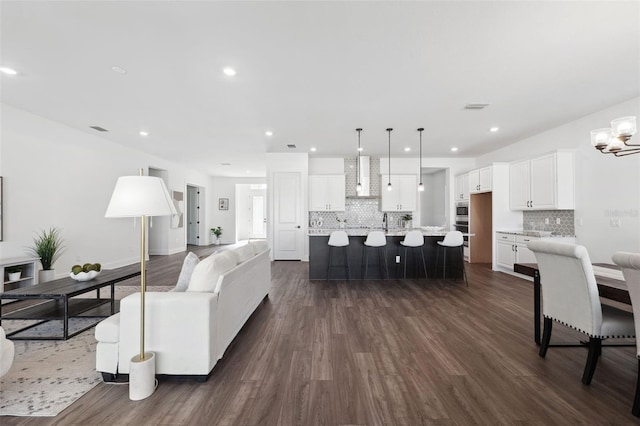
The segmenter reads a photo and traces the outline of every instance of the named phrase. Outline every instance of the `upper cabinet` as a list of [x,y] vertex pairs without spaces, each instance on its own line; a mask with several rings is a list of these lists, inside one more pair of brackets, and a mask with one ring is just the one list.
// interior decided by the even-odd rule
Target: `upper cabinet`
[[488,166],[483,168],[470,171],[468,174],[469,178],[468,184],[469,192],[472,193],[476,193],[487,192],[492,191],[492,166]]
[[516,162],[510,165],[510,209],[515,210],[540,210],[563,209],[574,209],[574,156],[572,152],[561,151],[533,159]]
[[455,178],[455,202],[465,201],[469,201],[469,175],[470,174],[466,173],[461,175],[457,175]]
[[381,180],[381,211],[415,211],[417,208],[417,179],[416,175],[391,175],[392,190],[388,192],[387,188],[389,181],[389,175],[382,175]]
[[345,175],[309,175],[309,211],[345,211]]

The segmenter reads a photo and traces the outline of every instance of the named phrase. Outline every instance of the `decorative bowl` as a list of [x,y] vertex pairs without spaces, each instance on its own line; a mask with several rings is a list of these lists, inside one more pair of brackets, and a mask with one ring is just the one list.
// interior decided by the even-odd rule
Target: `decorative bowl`
[[74,272],[70,272],[70,277],[75,280],[80,281],[88,281],[98,276],[101,272],[93,270],[92,271],[86,272],[80,272],[77,274],[72,273]]

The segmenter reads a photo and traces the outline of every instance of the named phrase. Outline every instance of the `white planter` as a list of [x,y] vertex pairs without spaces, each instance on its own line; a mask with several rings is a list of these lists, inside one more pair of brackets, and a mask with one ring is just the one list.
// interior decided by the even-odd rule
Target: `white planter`
[[51,269],[52,270],[40,270],[39,273],[39,283],[42,283],[54,280],[55,276],[55,270]]
[[21,271],[17,271],[19,272],[9,273],[8,272],[8,277],[9,281],[16,281],[20,280],[21,276]]

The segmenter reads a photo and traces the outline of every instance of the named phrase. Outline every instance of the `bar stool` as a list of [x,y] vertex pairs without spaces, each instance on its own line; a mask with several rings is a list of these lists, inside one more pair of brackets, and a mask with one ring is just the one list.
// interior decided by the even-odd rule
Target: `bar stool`
[[[329,275],[331,267],[345,267],[347,272],[347,279],[350,280],[350,271],[348,257],[348,253],[349,239],[347,233],[344,231],[333,231],[330,235],[328,240],[329,250],[329,256],[327,270],[327,282],[329,279]],[[344,248],[344,256],[346,265],[333,265],[332,262],[333,250],[337,248]]]
[[445,236],[444,240],[436,242],[439,246],[436,258],[436,273],[437,275],[438,256],[439,258],[440,249],[442,248],[444,252],[443,259],[443,279],[446,279],[446,253],[448,248],[459,248],[460,258],[462,265],[462,269],[464,277],[467,287],[469,287],[464,263],[463,247],[464,241],[462,233],[459,231],[449,231]]
[[[404,277],[406,280],[406,268],[408,257],[408,249],[412,249],[415,255],[415,252],[417,249],[420,253],[425,275],[425,279],[428,277],[424,253],[422,249],[424,245],[424,237],[421,231],[417,230],[412,230],[407,233],[404,238],[400,243],[405,248],[404,253]],[[416,257],[416,272],[417,270],[417,254]]]
[[[378,256],[378,265],[380,269],[381,277],[382,279],[386,275],[387,279],[389,278],[386,251],[386,237],[383,231],[370,231],[368,234],[363,246],[364,256],[363,262],[365,265],[365,271],[363,277],[365,280],[367,277],[368,267],[369,249],[376,249]],[[384,275],[383,272],[383,258],[384,260]]]

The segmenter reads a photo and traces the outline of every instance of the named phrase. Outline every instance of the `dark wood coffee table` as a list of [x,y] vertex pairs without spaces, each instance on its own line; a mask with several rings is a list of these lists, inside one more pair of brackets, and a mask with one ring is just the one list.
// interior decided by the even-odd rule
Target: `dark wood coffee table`
[[[6,314],[2,314],[3,307],[0,302],[0,324],[5,320],[36,320],[37,322],[6,334],[13,340],[66,340],[94,326],[103,318],[113,315],[116,311],[115,290],[115,284],[133,277],[140,275],[140,264],[136,264],[114,269],[101,271],[99,276],[89,281],[81,282],[68,277],[44,283],[11,290],[0,294],[0,300],[27,301],[44,301],[22,309],[16,310]],[[47,336],[20,336],[24,331],[50,321],[63,321],[62,334]],[[69,334],[69,318],[94,318],[97,320],[79,329]],[[111,289],[109,298],[100,298],[100,289],[109,285]],[[85,298],[75,297],[96,290],[96,298]]]

